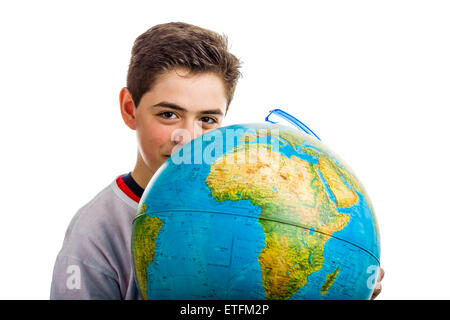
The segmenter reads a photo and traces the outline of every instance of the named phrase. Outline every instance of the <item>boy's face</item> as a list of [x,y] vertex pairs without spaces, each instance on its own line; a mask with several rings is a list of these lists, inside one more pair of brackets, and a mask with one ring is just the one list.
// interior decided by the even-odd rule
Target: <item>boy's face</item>
[[[176,69],[159,76],[151,90],[143,95],[137,108],[135,108],[128,90],[124,88],[121,92],[122,117],[129,127],[136,130],[139,150],[134,176],[136,180],[143,179],[147,182],[155,172],[170,156],[175,149],[204,133],[210,130],[220,127],[226,111],[227,103],[223,81],[216,75],[211,73],[189,74],[186,70]],[[129,97],[132,107],[127,103]]]

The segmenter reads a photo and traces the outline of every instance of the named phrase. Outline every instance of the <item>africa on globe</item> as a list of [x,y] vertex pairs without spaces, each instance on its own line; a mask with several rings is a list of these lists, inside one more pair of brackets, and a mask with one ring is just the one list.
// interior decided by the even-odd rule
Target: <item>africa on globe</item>
[[184,145],[163,164],[150,181],[141,199],[132,232],[132,255],[135,280],[143,299],[168,299],[187,300],[218,299],[222,300],[343,299],[369,299],[373,291],[380,258],[379,231],[372,204],[362,185],[347,165],[316,138],[290,127],[267,123],[252,123],[224,127],[210,131]]

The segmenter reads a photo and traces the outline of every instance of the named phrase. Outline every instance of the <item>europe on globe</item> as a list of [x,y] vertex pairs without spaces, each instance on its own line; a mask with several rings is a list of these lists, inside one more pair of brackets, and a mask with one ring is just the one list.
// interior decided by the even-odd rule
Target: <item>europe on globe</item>
[[349,167],[319,140],[294,128],[271,123],[255,123],[228,126],[210,131],[186,144],[172,155],[153,176],[141,199],[132,232],[132,255],[135,280],[143,299],[211,300],[308,299],[369,299],[373,291],[380,258],[379,231],[372,204],[362,185]]

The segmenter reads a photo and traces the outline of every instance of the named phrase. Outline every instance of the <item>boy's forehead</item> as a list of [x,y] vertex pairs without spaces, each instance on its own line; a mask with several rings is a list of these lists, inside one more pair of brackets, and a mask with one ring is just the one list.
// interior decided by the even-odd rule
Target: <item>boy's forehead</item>
[[208,109],[215,110],[220,110],[220,112],[215,112],[224,114],[226,107],[226,101],[225,86],[220,78],[216,74],[210,73],[192,73],[186,70],[172,70],[163,74],[158,77],[149,91],[144,94],[143,99],[147,101],[146,105],[155,108],[170,108],[181,111],[203,112]]

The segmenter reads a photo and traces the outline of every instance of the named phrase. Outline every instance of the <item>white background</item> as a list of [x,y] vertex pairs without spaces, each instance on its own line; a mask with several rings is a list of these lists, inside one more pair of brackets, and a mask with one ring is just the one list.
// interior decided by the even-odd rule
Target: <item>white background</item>
[[381,261],[386,274],[380,299],[448,299],[450,260],[448,251],[450,219],[448,127],[450,100],[450,4],[445,1],[199,1],[41,1],[2,1],[0,5],[0,73],[1,107],[0,295],[1,299],[48,299],[53,266],[68,224],[76,211],[118,175],[132,170],[136,155],[135,133],[123,124],[119,111],[119,91],[125,84],[127,68],[134,39],[153,25],[171,21],[183,21],[224,33],[229,37],[232,52],[244,62],[240,81],[225,124],[262,121],[272,108],[279,107],[299,118],[317,133],[325,143],[350,166],[363,183],[375,207],[381,233]]

